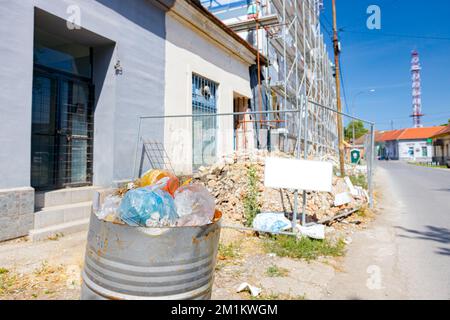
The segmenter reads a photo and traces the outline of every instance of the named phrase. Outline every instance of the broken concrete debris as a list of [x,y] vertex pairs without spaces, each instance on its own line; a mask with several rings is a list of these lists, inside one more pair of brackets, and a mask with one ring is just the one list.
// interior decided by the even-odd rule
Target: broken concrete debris
[[336,207],[344,205],[352,202],[353,199],[351,195],[347,192],[343,192],[335,195],[334,206]]
[[[294,191],[269,188],[264,186],[264,174],[265,158],[270,154],[266,151],[259,150],[252,153],[238,152],[224,158],[218,163],[209,167],[200,167],[193,177],[194,181],[203,184],[215,198],[217,208],[224,214],[224,221],[243,224],[246,220],[243,201],[248,191],[248,172],[250,168],[254,168],[258,178],[257,184],[258,200],[261,212],[282,212],[289,218],[289,214],[293,212],[294,196]],[[331,218],[345,210],[349,211],[367,204],[367,198],[363,190],[361,194],[353,195],[345,179],[334,176],[332,183],[332,192],[327,193],[321,192],[306,192],[306,202],[307,222],[315,222]],[[335,195],[345,192],[349,193],[347,201],[335,204]],[[357,175],[364,174],[362,167],[349,166],[348,173]],[[289,155],[279,152],[272,152],[269,156],[284,157],[290,157]],[[323,157],[322,161],[331,161],[334,165],[338,164],[337,160],[331,157]],[[302,192],[298,193],[298,204],[302,203],[303,197]],[[361,187],[353,186],[357,190]]]

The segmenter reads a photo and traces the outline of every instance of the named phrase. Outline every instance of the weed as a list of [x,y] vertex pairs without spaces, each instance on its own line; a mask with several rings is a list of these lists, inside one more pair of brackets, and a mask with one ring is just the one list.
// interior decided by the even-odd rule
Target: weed
[[350,175],[349,177],[353,185],[363,187],[361,188],[368,189],[368,185],[366,177],[364,174],[360,174],[358,175]]
[[356,213],[359,217],[366,217],[368,214],[368,208],[364,206],[360,208]]
[[248,189],[246,194],[243,200],[244,208],[244,212],[245,224],[247,227],[251,227],[254,219],[256,215],[260,213],[260,205],[258,202],[258,189],[257,185],[258,179],[256,169],[254,166],[249,167],[247,172],[248,182]]
[[47,239],[51,241],[57,241],[61,238],[65,236],[64,235],[63,233],[55,233],[57,234],[50,235]]
[[307,295],[291,296],[292,295],[273,293],[273,292],[269,294],[261,294],[256,297],[250,296],[250,299],[253,300],[299,300],[305,300]]
[[308,260],[313,260],[321,256],[341,256],[344,254],[345,242],[341,239],[334,244],[327,240],[317,240],[304,237],[300,239],[291,236],[279,235],[268,239],[265,242],[265,247],[268,252],[272,252],[282,257],[288,257]]
[[9,272],[9,270],[5,268],[0,268],[0,275],[3,274],[5,274]]
[[430,163],[414,162],[409,162],[407,163],[413,165],[418,166],[434,168],[438,168],[447,169],[448,167],[444,165],[435,165]]
[[279,267],[276,265],[271,265],[266,271],[267,276],[272,277],[285,277],[289,274],[289,270],[284,268]]
[[218,253],[218,259],[221,260],[226,260],[236,258],[239,256],[239,251],[238,253],[239,247],[239,246],[233,243],[231,243],[227,245],[221,243],[219,244]]

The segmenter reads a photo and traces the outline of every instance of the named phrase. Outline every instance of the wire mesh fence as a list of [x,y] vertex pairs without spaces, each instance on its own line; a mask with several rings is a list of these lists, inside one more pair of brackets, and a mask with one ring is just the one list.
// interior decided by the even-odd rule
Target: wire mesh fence
[[[363,121],[368,128],[368,133],[361,139],[362,145],[344,142],[345,167],[347,174],[358,177],[368,190],[369,203],[373,205],[373,184],[372,180],[373,170],[374,124],[336,111],[332,108],[310,101],[304,101],[299,109],[291,110],[255,111],[224,113],[194,113],[187,115],[145,116],[139,118],[139,128],[135,162],[135,179],[150,169],[168,169],[181,176],[192,176],[199,172],[220,164],[258,161],[263,162],[268,157],[293,158],[329,162],[333,163],[334,171],[339,177],[339,147],[337,129],[337,119],[340,114],[347,122],[352,120]],[[304,225],[306,221],[306,215],[313,212],[306,212],[308,197],[304,189],[301,196],[297,190],[293,190],[295,196],[292,211],[289,215],[294,225],[299,222]],[[163,133],[156,138],[150,133],[145,133],[146,128],[162,128]]]

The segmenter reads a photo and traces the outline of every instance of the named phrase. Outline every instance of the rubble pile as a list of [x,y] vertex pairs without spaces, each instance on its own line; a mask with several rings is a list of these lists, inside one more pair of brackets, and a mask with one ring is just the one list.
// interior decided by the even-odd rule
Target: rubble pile
[[[258,200],[262,212],[281,212],[292,213],[294,206],[294,190],[285,190],[266,188],[263,183],[265,158],[268,154],[266,150],[253,153],[236,153],[209,167],[200,167],[198,172],[193,177],[195,182],[203,184],[215,198],[217,207],[222,213],[225,221],[243,223],[244,219],[244,207],[243,203],[248,189],[248,171],[252,166],[255,170],[258,178],[257,184]],[[318,221],[332,217],[345,209],[353,209],[361,206],[368,200],[364,194],[358,195],[352,195],[346,181],[339,177],[333,177],[332,193],[306,192],[307,202],[306,209],[308,216],[308,221]],[[335,206],[336,195],[348,193],[351,201],[342,205]],[[298,198],[299,212],[301,212],[303,192],[299,192]],[[283,153],[271,153],[270,156],[283,157],[291,157]]]

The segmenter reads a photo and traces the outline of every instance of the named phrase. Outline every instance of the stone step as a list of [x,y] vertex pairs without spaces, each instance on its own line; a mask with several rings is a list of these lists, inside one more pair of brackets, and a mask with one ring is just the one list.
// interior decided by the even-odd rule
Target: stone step
[[35,197],[35,208],[38,210],[44,208],[65,205],[78,203],[83,202],[92,201],[93,195],[95,191],[99,189],[99,187],[93,186],[86,187],[72,188],[60,189],[60,190],[36,192]]
[[52,237],[65,236],[70,234],[87,230],[89,225],[89,218],[87,218],[60,224],[51,226],[49,227],[31,230],[29,234],[29,239],[34,242],[39,241],[51,239]]
[[70,204],[50,207],[43,208],[43,209],[35,213],[34,224],[34,229],[40,229],[50,227],[56,225],[84,219],[89,218],[91,213],[92,201],[87,201],[74,204]]

